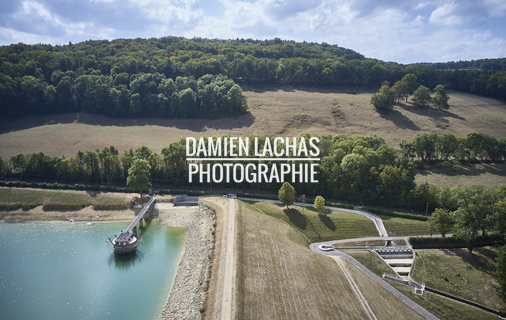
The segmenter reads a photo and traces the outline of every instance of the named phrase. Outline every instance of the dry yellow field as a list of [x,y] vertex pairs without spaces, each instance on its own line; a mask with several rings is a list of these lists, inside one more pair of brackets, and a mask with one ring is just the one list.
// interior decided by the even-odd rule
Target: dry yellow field
[[497,138],[506,136],[506,104],[496,100],[455,92],[450,93],[450,107],[449,111],[421,110],[408,105],[395,106],[394,110],[386,115],[378,114],[370,104],[371,92],[360,91],[356,94],[349,94],[342,90],[300,88],[296,89],[284,88],[262,90],[246,87],[244,93],[248,97],[249,113],[235,118],[213,119],[116,119],[86,114],[71,114],[28,117],[11,121],[0,120],[0,156],[5,158],[17,153],[43,152],[53,156],[73,156],[80,150],[92,150],[113,145],[120,151],[145,145],[158,152],[170,143],[188,136],[234,135],[243,136],[254,134],[267,134],[285,136],[293,136],[304,132],[319,134],[361,134],[366,135],[375,134],[385,139],[388,144],[397,147],[402,139],[410,140],[415,133],[422,132],[452,133],[458,136],[463,136],[469,132],[481,132]]

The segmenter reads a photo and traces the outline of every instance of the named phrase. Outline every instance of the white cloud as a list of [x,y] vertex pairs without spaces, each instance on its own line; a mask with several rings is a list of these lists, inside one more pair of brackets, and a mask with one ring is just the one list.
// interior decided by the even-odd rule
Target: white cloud
[[464,23],[466,19],[462,16],[456,14],[457,4],[452,2],[453,3],[446,3],[440,7],[439,7],[433,11],[429,19],[431,23],[442,26],[451,26],[460,25]]
[[164,24],[174,23],[183,23],[187,24],[201,18],[203,13],[198,0],[130,0],[129,2],[131,6],[138,8],[150,20]]
[[15,13],[14,18],[23,18],[35,15],[40,18],[49,23],[53,25],[61,25],[60,18],[54,15],[41,3],[33,1],[22,1],[19,10]]
[[40,43],[60,43],[59,39],[51,36],[43,35],[32,33],[24,32],[16,30],[9,28],[0,27],[0,39],[5,38],[11,43],[25,43],[29,44]]

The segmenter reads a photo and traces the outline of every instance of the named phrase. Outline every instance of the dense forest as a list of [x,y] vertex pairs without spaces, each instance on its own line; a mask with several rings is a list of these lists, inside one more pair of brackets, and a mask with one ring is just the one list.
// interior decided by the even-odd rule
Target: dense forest
[[485,59],[458,61],[439,62],[431,63],[417,63],[416,65],[424,66],[440,70],[463,70],[467,69],[486,70],[493,70],[497,71],[502,70],[506,70],[506,58],[499,58],[497,59]]
[[419,84],[431,88],[441,84],[450,89],[506,100],[506,72],[504,68],[504,60],[484,62],[466,71],[459,67],[449,67],[438,68],[434,65],[404,65],[367,58],[356,52],[331,44],[284,41],[280,39],[266,40],[238,39],[234,40],[188,39],[177,37],[164,37],[156,39],[125,39],[89,41],[61,46],[16,44],[0,47],[0,111],[3,116],[12,117],[29,114],[58,113],[81,111],[117,117],[218,117],[243,113],[246,109],[246,101],[239,85],[248,84],[337,87],[344,86],[379,88],[384,81],[395,83],[407,74],[414,74]]

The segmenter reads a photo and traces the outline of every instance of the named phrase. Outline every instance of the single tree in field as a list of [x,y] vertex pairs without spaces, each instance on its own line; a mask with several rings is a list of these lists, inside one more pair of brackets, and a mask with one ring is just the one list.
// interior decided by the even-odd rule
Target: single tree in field
[[392,108],[395,103],[397,95],[397,94],[393,89],[386,85],[383,85],[378,92],[373,95],[371,99],[371,104],[375,106],[377,110],[387,110]]
[[446,92],[444,86],[440,84],[435,87],[435,91],[433,99],[433,103],[440,109],[445,109],[445,110],[449,109],[449,105],[448,103],[449,97]]
[[278,197],[279,201],[288,208],[288,207],[294,203],[295,197],[295,191],[294,187],[287,182],[284,182],[278,192]]
[[408,95],[412,95],[416,90],[419,86],[418,81],[417,83],[417,78],[415,74],[407,74],[400,80],[405,83],[406,83],[408,90]]
[[413,95],[412,100],[415,106],[420,107],[428,107],[430,104],[432,100],[431,96],[430,91],[426,86],[421,85],[414,91]]
[[142,201],[142,193],[147,192],[151,185],[150,180],[150,165],[148,161],[143,159],[136,159],[132,164],[132,166],[128,169],[127,186],[138,191]]
[[437,208],[432,214],[432,215],[429,219],[430,226],[431,230],[435,230],[440,233],[443,238],[445,237],[447,233],[451,230],[455,223],[455,220],[453,216],[453,213],[446,209]]
[[409,88],[406,82],[402,81],[398,81],[393,85],[392,89],[396,92],[397,101],[399,104],[400,100],[401,99],[405,99],[406,103],[409,96]]
[[321,196],[317,196],[314,201],[314,208],[319,212],[317,213],[322,213],[325,207],[325,199]]

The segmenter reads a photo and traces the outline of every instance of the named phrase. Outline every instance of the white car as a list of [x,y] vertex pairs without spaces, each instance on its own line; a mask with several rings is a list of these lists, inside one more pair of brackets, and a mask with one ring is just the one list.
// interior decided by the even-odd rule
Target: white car
[[331,245],[320,245],[319,248],[320,250],[325,251],[333,251],[334,249],[335,248]]

